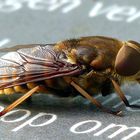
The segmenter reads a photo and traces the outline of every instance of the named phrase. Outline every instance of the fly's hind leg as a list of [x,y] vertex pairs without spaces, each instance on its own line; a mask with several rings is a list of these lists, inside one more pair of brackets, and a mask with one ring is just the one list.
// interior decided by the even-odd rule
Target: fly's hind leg
[[74,82],[72,80],[71,84],[76,90],[86,98],[89,100],[99,108],[106,112],[107,112],[114,115],[121,116],[122,116],[122,113],[121,115],[122,111],[114,111],[107,108],[103,107],[101,103],[91,96],[84,90],[78,85]]
[[0,112],[0,116],[2,116],[10,111],[20,104],[27,99],[33,94],[39,90],[40,88],[40,86],[37,86],[35,87],[26,93],[21,97],[7,107],[2,111]]
[[[37,86],[38,86],[38,84],[33,82],[29,82],[31,83],[27,83],[26,85],[28,89],[28,91],[32,89]],[[45,93],[43,92],[48,93],[48,90],[43,86],[44,85],[39,83],[39,90],[36,92],[40,92]],[[28,97],[26,100],[26,102],[29,106],[32,102],[32,96]],[[27,91],[25,92],[24,90],[24,94],[28,92]]]
[[127,107],[138,108],[140,109],[140,105],[130,105],[129,102],[125,96],[123,92],[117,82],[113,79],[111,79],[111,80],[116,91],[116,92],[120,98],[124,103]]

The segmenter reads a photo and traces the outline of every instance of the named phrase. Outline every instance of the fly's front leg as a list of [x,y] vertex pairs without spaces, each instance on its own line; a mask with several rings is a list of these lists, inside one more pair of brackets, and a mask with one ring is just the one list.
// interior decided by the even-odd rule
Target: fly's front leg
[[[123,92],[120,87],[119,83],[120,79],[116,76],[119,76],[113,73],[110,73],[112,72],[107,69],[107,71],[103,72],[96,72],[97,74],[105,77],[109,79],[110,79],[110,80],[112,83],[117,94],[127,107],[138,108],[140,108],[140,105],[130,105],[129,102],[125,96]],[[139,81],[140,83],[140,78]]]
[[138,108],[140,109],[140,105],[130,105],[129,102],[125,96],[123,92],[117,82],[112,78],[109,80],[111,80],[115,89],[117,94],[127,107]]

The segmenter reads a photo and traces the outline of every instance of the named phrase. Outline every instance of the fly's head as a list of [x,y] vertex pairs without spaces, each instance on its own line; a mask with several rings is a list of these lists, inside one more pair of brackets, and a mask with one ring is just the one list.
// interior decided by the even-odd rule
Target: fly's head
[[130,76],[134,75],[140,71],[140,44],[136,42],[132,41],[127,41],[129,42],[124,42],[124,45],[123,46],[119,51],[116,58],[115,63],[115,68],[117,73],[123,76]]

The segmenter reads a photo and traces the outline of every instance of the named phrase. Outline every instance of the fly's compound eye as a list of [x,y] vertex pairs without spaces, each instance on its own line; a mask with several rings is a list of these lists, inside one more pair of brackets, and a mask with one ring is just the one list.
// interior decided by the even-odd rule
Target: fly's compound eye
[[139,44],[134,44],[134,42],[130,43],[132,42],[127,42],[119,51],[116,58],[115,65],[116,72],[121,75],[126,76],[130,76],[135,74],[140,71],[140,47],[136,46]]

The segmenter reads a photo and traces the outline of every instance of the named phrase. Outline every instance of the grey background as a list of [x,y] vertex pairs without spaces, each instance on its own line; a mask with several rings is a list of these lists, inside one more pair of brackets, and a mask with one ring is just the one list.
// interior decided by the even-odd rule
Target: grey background
[[[127,23],[128,15],[115,15],[121,17],[121,21],[108,20],[107,13],[103,13],[97,16],[93,17],[89,17],[89,14],[93,7],[99,2],[103,4],[103,9],[116,5],[119,7],[128,7],[135,8],[137,13],[139,12],[140,8],[140,1],[136,0],[130,1],[132,0],[99,0],[76,0],[80,2],[80,5],[68,12],[64,14],[62,11],[68,6],[74,2],[70,1],[53,11],[48,11],[50,1],[48,0],[39,3],[39,6],[44,7],[41,9],[35,9],[37,10],[31,8],[32,4],[31,0],[21,1],[15,0],[9,0],[10,1],[20,5],[20,8],[14,11],[8,12],[8,8],[11,8],[11,5],[8,5],[8,0],[5,0],[4,1],[0,0],[0,41],[4,38],[9,38],[10,42],[3,47],[9,47],[18,44],[45,43],[50,43],[55,42],[61,40],[83,36],[96,35],[100,35],[109,36],[117,38],[124,40],[132,39],[140,42],[140,34],[139,30],[140,24],[140,19],[139,17],[135,20],[131,22]],[[15,139],[19,140],[28,139],[41,140],[45,139],[50,140],[75,140],[79,139],[83,140],[100,139],[110,139],[107,137],[118,129],[114,128],[97,137],[92,135],[106,127],[112,123],[117,124],[121,124],[125,125],[129,127],[140,127],[140,110],[134,110],[127,108],[122,104],[116,108],[118,109],[122,109],[124,113],[124,117],[120,118],[103,112],[99,110],[93,105],[86,100],[81,97],[77,97],[73,99],[60,99],[58,98],[39,94],[41,95],[34,95],[31,104],[24,103],[15,109],[26,109],[30,111],[31,115],[24,120],[17,122],[11,123],[3,122],[0,118],[0,140],[6,140]],[[40,112],[56,114],[57,116],[57,120],[50,124],[46,126],[40,127],[32,127],[28,125],[16,132],[11,131],[15,128],[19,126],[31,118],[40,113]],[[94,131],[90,133],[80,134],[75,134],[70,132],[70,128],[75,124],[82,121],[86,121],[87,120],[96,120],[102,123],[101,127]],[[137,84],[127,84],[122,87],[125,93],[130,97],[131,97],[130,102],[132,103],[136,101],[139,102],[140,96],[140,86]],[[20,96],[15,95],[5,96],[1,95],[0,102],[0,106],[7,106]],[[108,103],[103,102],[109,100],[110,96],[106,97],[100,97],[98,98],[100,101],[105,103],[105,105],[109,107],[113,107],[120,102],[119,98],[114,94],[113,95],[114,99],[113,99]],[[12,114],[4,118],[7,120],[14,120],[24,115],[20,110],[19,112]],[[116,140],[121,139],[131,133],[133,131],[129,130],[118,135],[111,139]],[[84,131],[96,125],[92,123],[87,124],[82,126],[77,130]],[[33,122],[37,124],[45,122],[45,121],[50,118],[42,117]],[[130,139],[139,140],[140,138],[140,134],[138,134]],[[59,1],[61,4],[62,0]]]

